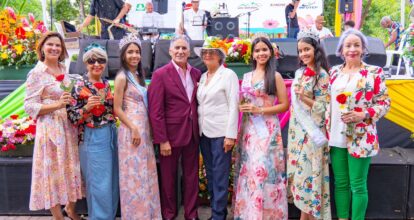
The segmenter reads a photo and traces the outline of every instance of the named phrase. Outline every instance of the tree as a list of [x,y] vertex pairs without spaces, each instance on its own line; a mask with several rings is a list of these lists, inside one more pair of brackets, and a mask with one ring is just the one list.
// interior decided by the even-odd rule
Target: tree
[[59,21],[63,20],[68,21],[72,21],[77,19],[79,14],[79,11],[75,9],[73,5],[71,4],[69,0],[56,0],[54,4],[54,7],[53,12],[54,10],[53,16],[55,21]]

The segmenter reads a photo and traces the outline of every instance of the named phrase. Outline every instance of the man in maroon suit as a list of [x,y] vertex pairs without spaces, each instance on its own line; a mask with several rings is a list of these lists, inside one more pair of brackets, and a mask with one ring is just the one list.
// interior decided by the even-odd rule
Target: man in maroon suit
[[177,215],[176,192],[176,183],[178,163],[180,156],[182,164],[184,192],[183,199],[184,203],[185,219],[198,219],[197,214],[198,178],[199,142],[199,133],[197,109],[196,94],[197,85],[201,76],[201,72],[187,63],[190,52],[190,48],[189,39],[183,35],[174,37],[171,42],[169,53],[172,58],[171,62],[153,72],[151,83],[148,90],[149,112],[153,133],[154,143],[160,144],[161,207],[162,211],[162,215],[164,219],[174,219]]

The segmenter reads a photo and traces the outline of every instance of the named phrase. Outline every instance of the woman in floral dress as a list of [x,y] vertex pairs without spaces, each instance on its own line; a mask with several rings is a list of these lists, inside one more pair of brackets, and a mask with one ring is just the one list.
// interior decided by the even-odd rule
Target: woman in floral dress
[[83,56],[83,60],[88,71],[75,85],[72,91],[72,95],[75,101],[73,105],[67,107],[68,111],[68,115],[71,122],[79,126],[79,151],[82,174],[86,184],[86,193],[88,209],[88,218],[94,220],[110,220],[115,218],[119,200],[118,156],[117,147],[117,135],[113,110],[113,98],[108,80],[102,79],[102,75],[108,60],[107,54],[104,48],[97,44],[93,43],[86,48]]
[[61,89],[61,84],[69,86],[70,84],[69,75],[67,75],[64,67],[60,63],[67,57],[67,53],[63,39],[58,33],[52,32],[48,32],[41,39],[38,45],[37,52],[39,61],[35,67],[30,71],[26,84],[26,97],[24,103],[24,107],[27,114],[36,120],[36,135],[33,156],[32,179],[30,201],[30,210],[50,209],[54,219],[64,220],[64,217],[61,211],[61,205],[67,205],[62,211],[67,214],[73,219],[79,219],[75,212],[75,204],[78,199],[82,199],[81,180],[80,165],[78,151],[77,129],[68,121],[65,107],[69,104],[71,100],[70,93]]
[[[235,180],[235,195],[233,203],[234,218],[247,220],[268,219],[282,220],[288,217],[286,190],[286,184],[285,161],[280,126],[277,114],[284,112],[288,109],[289,105],[286,89],[283,79],[280,74],[276,72],[274,52],[270,41],[264,37],[257,37],[252,44],[252,49],[253,71],[245,74],[242,82],[240,111],[244,113],[239,139],[239,144],[236,149]],[[277,97],[278,104],[274,104]]]
[[150,127],[147,108],[147,90],[145,86],[144,74],[141,62],[141,48],[139,39],[136,35],[130,34],[124,37],[120,42],[120,53],[122,69],[117,75],[115,81],[114,110],[116,114],[122,122],[119,128],[118,138],[119,152],[120,186],[121,207],[122,219],[128,220],[139,219],[162,219],[161,214],[158,180],[154,151],[150,131]]
[[297,208],[301,209],[301,219],[305,220],[318,219],[331,219],[330,204],[329,181],[329,148],[327,143],[326,132],[324,128],[326,103],[326,98],[329,81],[328,66],[325,54],[319,43],[319,39],[317,34],[311,31],[301,31],[298,35],[298,50],[301,68],[296,71],[295,75],[295,79],[292,86],[291,109],[291,114],[289,123],[287,175],[288,179],[288,194],[289,202],[293,202]]

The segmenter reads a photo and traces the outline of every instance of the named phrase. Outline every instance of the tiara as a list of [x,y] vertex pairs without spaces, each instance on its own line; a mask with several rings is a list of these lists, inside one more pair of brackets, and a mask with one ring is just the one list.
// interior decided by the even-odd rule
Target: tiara
[[91,44],[87,46],[84,50],[84,52],[88,52],[90,50],[94,48],[103,49],[101,50],[106,51],[105,47],[102,46],[96,43],[91,43]]
[[318,42],[319,42],[319,38],[318,34],[313,31],[310,29],[304,29],[302,30],[298,33],[297,38],[298,41],[302,39],[303,38],[311,38]]
[[133,42],[134,43],[138,43],[136,44],[141,45],[141,42],[139,38],[136,34],[130,33],[129,33],[121,39],[119,43],[119,48],[121,49],[126,45]]

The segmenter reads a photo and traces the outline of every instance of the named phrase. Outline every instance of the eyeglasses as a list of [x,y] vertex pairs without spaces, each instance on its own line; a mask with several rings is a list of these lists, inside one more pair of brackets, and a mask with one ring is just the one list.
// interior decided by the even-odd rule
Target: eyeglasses
[[210,55],[211,56],[219,53],[215,50],[212,50],[208,49],[206,50],[202,50],[201,54],[202,56],[206,55]]
[[88,59],[87,62],[88,64],[92,65],[96,63],[97,62],[100,64],[104,64],[108,61],[107,60],[103,58],[100,58],[96,59]]

